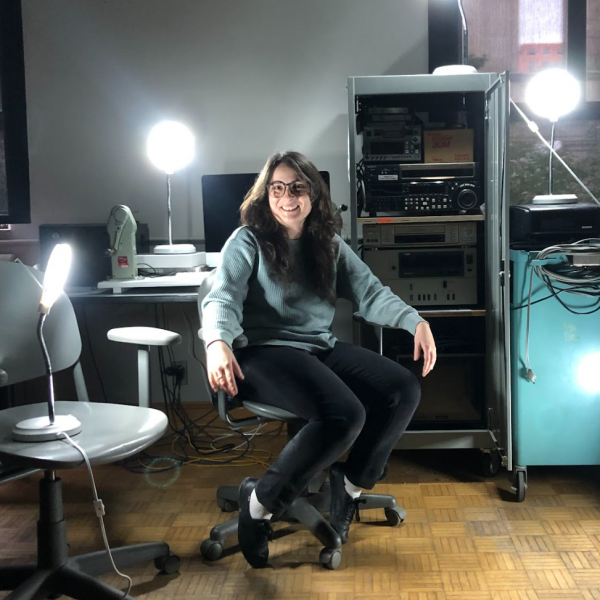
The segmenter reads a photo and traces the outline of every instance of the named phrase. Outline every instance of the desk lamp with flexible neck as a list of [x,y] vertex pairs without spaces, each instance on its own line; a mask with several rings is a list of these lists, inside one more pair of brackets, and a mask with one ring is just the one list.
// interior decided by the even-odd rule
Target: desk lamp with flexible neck
[[80,433],[82,428],[78,419],[71,415],[55,415],[54,386],[52,368],[48,351],[43,334],[43,328],[46,318],[55,302],[62,293],[71,266],[72,252],[69,244],[57,244],[52,251],[44,277],[42,294],[38,310],[40,314],[38,322],[37,333],[45,362],[48,384],[48,416],[44,416],[27,419],[16,424],[13,430],[13,439],[17,441],[30,442],[39,442],[58,439],[63,431],[71,436]]

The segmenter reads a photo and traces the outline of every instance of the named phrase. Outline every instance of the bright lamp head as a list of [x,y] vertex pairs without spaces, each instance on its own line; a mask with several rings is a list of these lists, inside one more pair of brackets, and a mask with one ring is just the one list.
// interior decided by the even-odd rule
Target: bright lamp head
[[579,101],[580,97],[580,85],[573,76],[563,69],[553,68],[541,72],[532,78],[527,87],[525,93],[526,101],[531,109],[537,114],[554,122],[574,109]]
[[47,314],[56,300],[62,292],[69,273],[72,260],[72,252],[71,247],[67,244],[57,244],[54,248],[50,256],[43,281],[43,289],[39,311]]
[[182,124],[174,121],[163,121],[154,127],[149,134],[147,142],[147,149],[148,157],[155,166],[169,175],[186,166],[190,163],[194,156],[194,137],[190,130]]

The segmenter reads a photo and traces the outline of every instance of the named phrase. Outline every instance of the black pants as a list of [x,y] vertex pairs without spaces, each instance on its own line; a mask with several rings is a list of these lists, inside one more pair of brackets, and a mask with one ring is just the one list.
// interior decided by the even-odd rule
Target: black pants
[[307,422],[292,439],[257,484],[256,491],[258,501],[276,516],[280,515],[306,487],[311,479],[341,457],[349,448],[353,447],[344,466],[345,476],[357,487],[372,489],[380,476],[392,450],[405,430],[420,400],[420,385],[415,375],[400,365],[374,352],[354,345],[338,342],[333,349],[314,354],[294,348],[275,346],[254,346],[236,350],[235,354],[246,379],[238,381],[239,393],[245,398],[285,409],[303,418]]

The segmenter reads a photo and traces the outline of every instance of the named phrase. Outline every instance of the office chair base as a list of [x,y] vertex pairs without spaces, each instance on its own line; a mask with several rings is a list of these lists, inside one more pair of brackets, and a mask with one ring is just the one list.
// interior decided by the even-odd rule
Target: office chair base
[[[309,484],[308,493],[296,499],[293,503],[278,520],[292,523],[299,522],[306,526],[324,546],[318,559],[325,568],[336,569],[341,561],[341,538],[321,513],[328,513],[331,499],[329,482],[321,483],[315,494],[309,491],[315,487]],[[223,554],[224,541],[229,537],[237,534],[238,516],[214,526],[210,533],[210,538],[203,541],[200,547],[201,554],[207,561],[217,561]],[[372,509],[384,509],[386,518],[390,526],[397,526],[405,520],[407,511],[397,505],[396,499],[392,495],[370,494],[361,494],[360,512]],[[234,486],[222,486],[217,489],[217,504],[223,512],[233,512],[239,509],[238,504],[239,488]]]
[[[112,571],[112,565],[106,552],[100,551],[69,558],[66,537],[66,521],[63,514],[62,493],[62,484],[60,478],[50,479],[46,478],[40,481],[40,518],[38,522],[38,555],[37,566],[22,566],[0,567],[0,590],[12,590],[5,600],[31,600],[62,595],[81,600],[124,600],[122,591],[98,581],[93,577]],[[171,553],[168,545],[163,542],[154,542],[112,549],[113,560],[118,569],[122,571],[133,565],[153,559],[157,569],[168,574],[178,571],[180,564],[180,558]],[[126,596],[127,600],[133,600],[132,596]]]

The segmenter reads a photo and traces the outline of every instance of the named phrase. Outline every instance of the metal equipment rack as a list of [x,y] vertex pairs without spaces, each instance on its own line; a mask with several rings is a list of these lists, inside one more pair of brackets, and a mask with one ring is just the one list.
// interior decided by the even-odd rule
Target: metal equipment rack
[[[349,144],[349,172],[351,192],[351,246],[358,254],[363,224],[401,222],[432,222],[473,221],[477,229],[483,263],[482,271],[481,302],[477,307],[434,307],[418,311],[432,323],[433,332],[460,324],[464,331],[471,331],[474,347],[446,354],[441,351],[436,369],[423,381],[422,406],[429,401],[424,384],[432,384],[445,373],[448,378],[454,370],[464,381],[464,393],[473,395],[472,404],[478,414],[474,418],[446,419],[443,423],[416,419],[399,443],[398,448],[416,449],[447,448],[479,448],[482,452],[483,474],[491,475],[497,472],[500,464],[512,470],[508,295],[506,270],[508,266],[508,212],[506,154],[508,139],[509,90],[507,74],[475,74],[463,75],[424,75],[348,77]],[[358,212],[357,165],[362,158],[362,134],[356,120],[360,102],[381,99],[383,104],[392,105],[391,97],[402,99],[414,107],[421,101],[443,102],[460,96],[468,98],[475,110],[471,116],[474,121],[476,151],[482,167],[484,214],[427,216],[361,216]],[[406,332],[373,327],[357,319],[354,326],[354,341],[370,347],[400,362],[408,355],[393,350],[399,346],[395,336]],[[437,383],[443,388],[448,379]],[[480,374],[479,384],[473,383]]]

